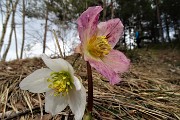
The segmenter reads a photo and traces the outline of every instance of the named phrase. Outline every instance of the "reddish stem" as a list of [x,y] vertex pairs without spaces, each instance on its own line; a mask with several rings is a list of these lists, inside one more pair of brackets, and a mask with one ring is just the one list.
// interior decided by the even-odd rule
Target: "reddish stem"
[[88,82],[88,99],[87,103],[88,101],[87,106],[88,112],[91,113],[92,112],[93,104],[93,87],[92,74],[91,66],[90,65],[88,61],[87,63],[87,68]]

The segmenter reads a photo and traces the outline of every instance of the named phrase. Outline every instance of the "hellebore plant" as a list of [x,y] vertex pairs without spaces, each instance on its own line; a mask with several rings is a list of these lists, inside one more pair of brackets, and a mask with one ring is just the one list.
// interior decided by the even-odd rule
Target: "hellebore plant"
[[100,17],[100,12],[103,10],[101,6],[96,6],[94,7],[90,7],[85,11],[80,16],[77,21],[78,26],[78,30],[81,43],[80,44],[76,49],[76,52],[81,53],[86,61],[87,61],[87,71],[89,75],[88,76],[88,111],[92,113],[93,99],[93,85],[91,71],[91,66],[94,68],[109,80],[110,84],[114,85],[115,84],[119,83],[121,80],[118,73],[122,73],[128,70],[130,62],[130,60],[121,52],[117,50],[113,50],[114,47],[121,37],[122,37],[123,33],[123,26],[119,18],[109,20],[105,22],[102,22],[98,23],[99,15]]
[[119,83],[121,79],[118,74],[118,73],[122,73],[128,70],[130,62],[123,53],[117,50],[113,50],[114,47],[119,40],[120,38],[123,34],[123,26],[119,18],[109,20],[105,22],[100,22],[98,25],[98,20],[101,10],[102,12],[102,7],[100,6],[96,6],[94,7],[90,7],[85,11],[80,16],[77,21],[78,26],[78,30],[81,42],[77,49],[76,47],[76,52],[83,54],[85,61],[88,61],[93,68],[94,68],[109,80],[112,85]]
[[39,69],[35,71],[31,74],[22,80],[19,86],[23,90],[29,90],[30,92],[37,93],[41,93],[46,92],[45,99],[45,111],[52,114],[53,115],[57,114],[66,108],[67,105],[69,105],[72,111],[75,115],[75,120],[81,120],[84,114],[86,102],[86,93],[85,89],[77,77],[74,76],[74,70],[72,66],[66,61],[62,59],[51,59],[49,58],[44,54],[43,53],[42,58],[44,62],[49,68],[45,68]]

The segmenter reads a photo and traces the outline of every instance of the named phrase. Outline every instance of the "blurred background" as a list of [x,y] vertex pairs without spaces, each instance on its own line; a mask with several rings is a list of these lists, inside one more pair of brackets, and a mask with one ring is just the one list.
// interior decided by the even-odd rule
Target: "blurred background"
[[148,49],[150,45],[151,46],[156,46],[158,45],[166,47],[169,46],[173,48],[176,48],[180,46],[180,14],[178,14],[180,11],[180,0],[37,0],[0,0],[0,57],[1,61],[7,61],[15,59],[22,59],[22,58],[38,56],[42,53],[45,53],[52,56],[55,56],[59,54],[56,43],[54,33],[56,33],[64,56],[72,55],[74,49],[79,42],[79,37],[78,35],[76,21],[80,14],[84,11],[89,7],[99,5],[103,7],[103,11],[101,12],[100,21],[105,21],[114,18],[120,18],[124,25],[124,35],[116,46],[117,49],[128,49],[132,50],[138,48],[144,48]]

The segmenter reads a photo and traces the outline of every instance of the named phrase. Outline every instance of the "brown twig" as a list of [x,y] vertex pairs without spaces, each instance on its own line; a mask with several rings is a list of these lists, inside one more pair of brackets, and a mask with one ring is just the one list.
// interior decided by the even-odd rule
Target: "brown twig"
[[29,113],[32,111],[35,112],[35,111],[38,112],[40,111],[40,107],[39,106],[32,109],[33,110],[28,109],[24,111],[20,112],[18,112],[18,113],[11,116],[9,116],[3,120],[12,120],[13,119],[21,116]]

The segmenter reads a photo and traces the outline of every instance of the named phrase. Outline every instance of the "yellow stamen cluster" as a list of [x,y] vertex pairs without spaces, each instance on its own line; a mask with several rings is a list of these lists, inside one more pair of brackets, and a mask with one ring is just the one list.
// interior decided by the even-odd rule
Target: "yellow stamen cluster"
[[109,43],[108,42],[107,38],[105,37],[107,36],[96,36],[92,37],[89,41],[88,46],[88,50],[91,55],[95,57],[103,57],[108,54],[109,54],[110,50],[112,49]]
[[65,71],[60,71],[62,72],[52,72],[51,75],[51,79],[50,77],[47,81],[50,83],[48,87],[54,90],[54,96],[57,96],[61,94],[61,92],[64,97],[67,93],[68,94],[69,89],[72,89],[73,85],[73,79],[71,77],[70,73]]

